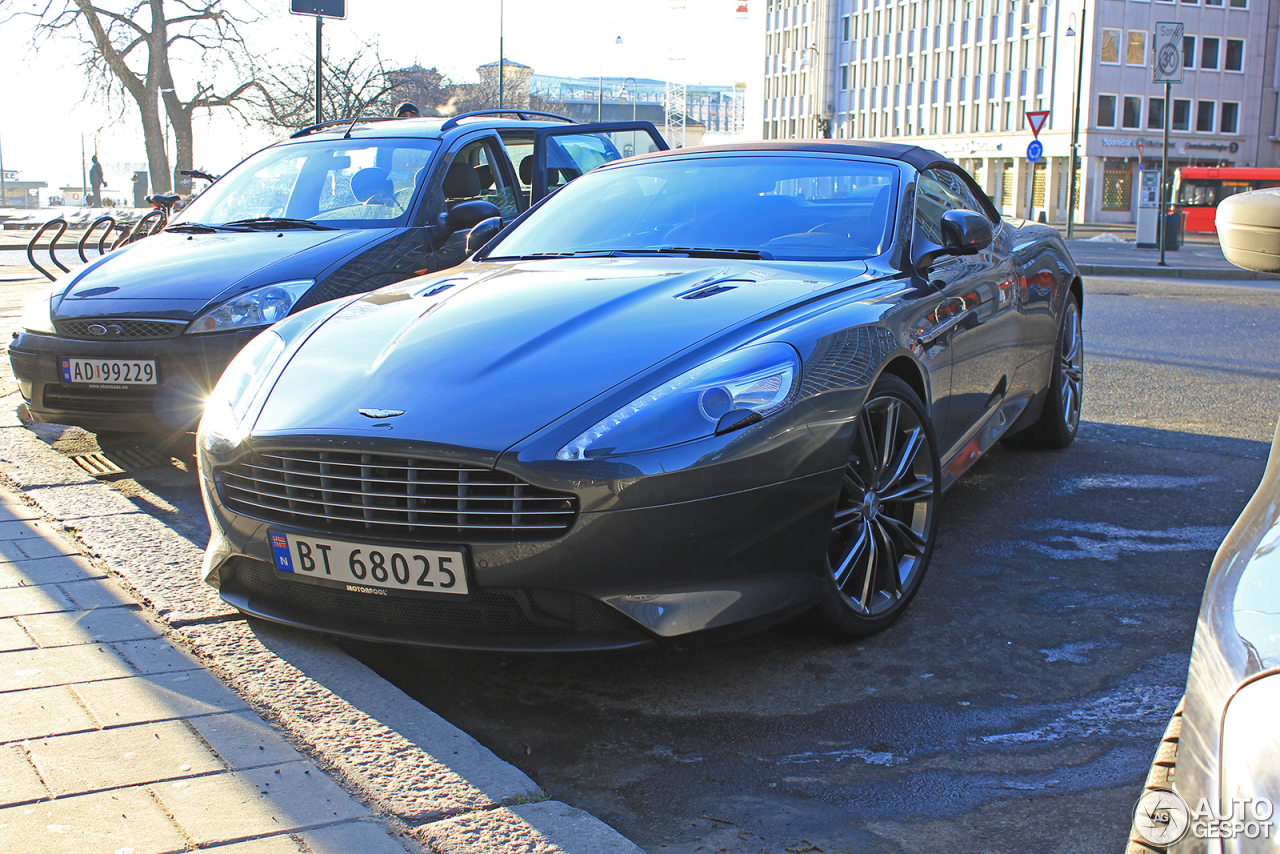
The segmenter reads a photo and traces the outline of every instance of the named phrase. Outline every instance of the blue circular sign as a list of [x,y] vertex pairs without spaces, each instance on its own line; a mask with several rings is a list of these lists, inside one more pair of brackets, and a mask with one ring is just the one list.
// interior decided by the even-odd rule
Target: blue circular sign
[[1028,145],[1027,152],[1027,158],[1030,162],[1034,163],[1040,160],[1043,155],[1043,145],[1038,140],[1034,140]]

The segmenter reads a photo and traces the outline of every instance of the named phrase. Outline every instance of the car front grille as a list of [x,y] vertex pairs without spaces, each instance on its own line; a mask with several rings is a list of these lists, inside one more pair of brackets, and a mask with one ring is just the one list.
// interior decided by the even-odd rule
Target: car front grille
[[636,624],[615,609],[591,597],[566,591],[498,588],[476,588],[466,597],[440,597],[404,596],[373,588],[360,592],[281,577],[270,564],[238,556],[224,570],[224,584],[230,581],[257,598],[255,609],[303,620],[319,627],[340,620],[347,629],[354,628],[375,636],[396,635],[410,640],[431,637],[545,638],[580,633],[637,630]]
[[73,320],[55,321],[55,328],[61,337],[98,341],[107,340],[145,340],[169,338],[181,335],[189,324],[184,321],[119,319],[105,318],[90,318]]
[[46,409],[75,412],[97,412],[123,414],[138,413],[153,413],[156,408],[156,386],[142,386],[118,388],[94,388],[87,385],[48,383],[43,388],[43,405]]
[[578,507],[575,495],[535,487],[508,473],[469,465],[411,457],[339,451],[297,450],[269,450],[218,470],[222,497],[227,507],[247,517],[305,527],[335,535],[343,533],[415,540],[484,541],[543,540],[556,538],[573,526]]

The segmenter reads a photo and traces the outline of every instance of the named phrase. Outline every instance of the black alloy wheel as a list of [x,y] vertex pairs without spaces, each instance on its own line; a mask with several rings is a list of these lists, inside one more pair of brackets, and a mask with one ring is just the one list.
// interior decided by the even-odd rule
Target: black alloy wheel
[[939,477],[939,460],[933,428],[918,396],[908,384],[896,377],[883,375],[872,389],[856,420],[852,446],[835,509],[827,550],[828,597],[818,606],[826,624],[840,637],[862,637],[884,629],[905,609],[919,587],[929,562],[935,536]]
[[1056,344],[1054,362],[1041,418],[1029,427],[1007,438],[1006,442],[1010,447],[1026,449],[1064,449],[1072,443],[1078,430],[1083,394],[1083,344],[1081,314],[1076,296],[1069,291],[1063,306],[1063,316]]

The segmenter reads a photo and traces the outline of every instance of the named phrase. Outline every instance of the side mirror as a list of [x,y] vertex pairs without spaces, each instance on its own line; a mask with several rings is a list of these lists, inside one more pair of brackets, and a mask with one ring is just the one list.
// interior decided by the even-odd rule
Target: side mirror
[[503,229],[503,223],[500,216],[495,216],[486,219],[474,226],[469,233],[466,240],[466,253],[468,257],[472,256],[489,242]]
[[1222,251],[1229,262],[1241,268],[1263,272],[1280,272],[1280,188],[1272,188],[1230,196],[1219,203],[1215,217],[1215,223]]
[[443,224],[448,232],[453,233],[469,229],[481,222],[492,217],[501,217],[501,210],[491,202],[476,200],[458,203],[443,217]]
[[940,227],[943,245],[938,245],[922,239],[916,241],[921,245],[913,247],[914,267],[922,270],[931,265],[937,258],[949,255],[973,255],[990,246],[995,238],[991,221],[983,214],[966,210],[950,210],[942,214]]

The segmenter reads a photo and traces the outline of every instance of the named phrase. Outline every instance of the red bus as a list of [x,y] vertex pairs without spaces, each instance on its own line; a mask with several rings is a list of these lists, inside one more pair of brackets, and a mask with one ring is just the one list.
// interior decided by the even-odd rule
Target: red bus
[[1216,233],[1215,216],[1218,203],[1229,196],[1257,189],[1280,186],[1280,168],[1188,167],[1182,167],[1175,170],[1172,198],[1175,204],[1179,205],[1185,214],[1184,226],[1187,232],[1199,232]]

